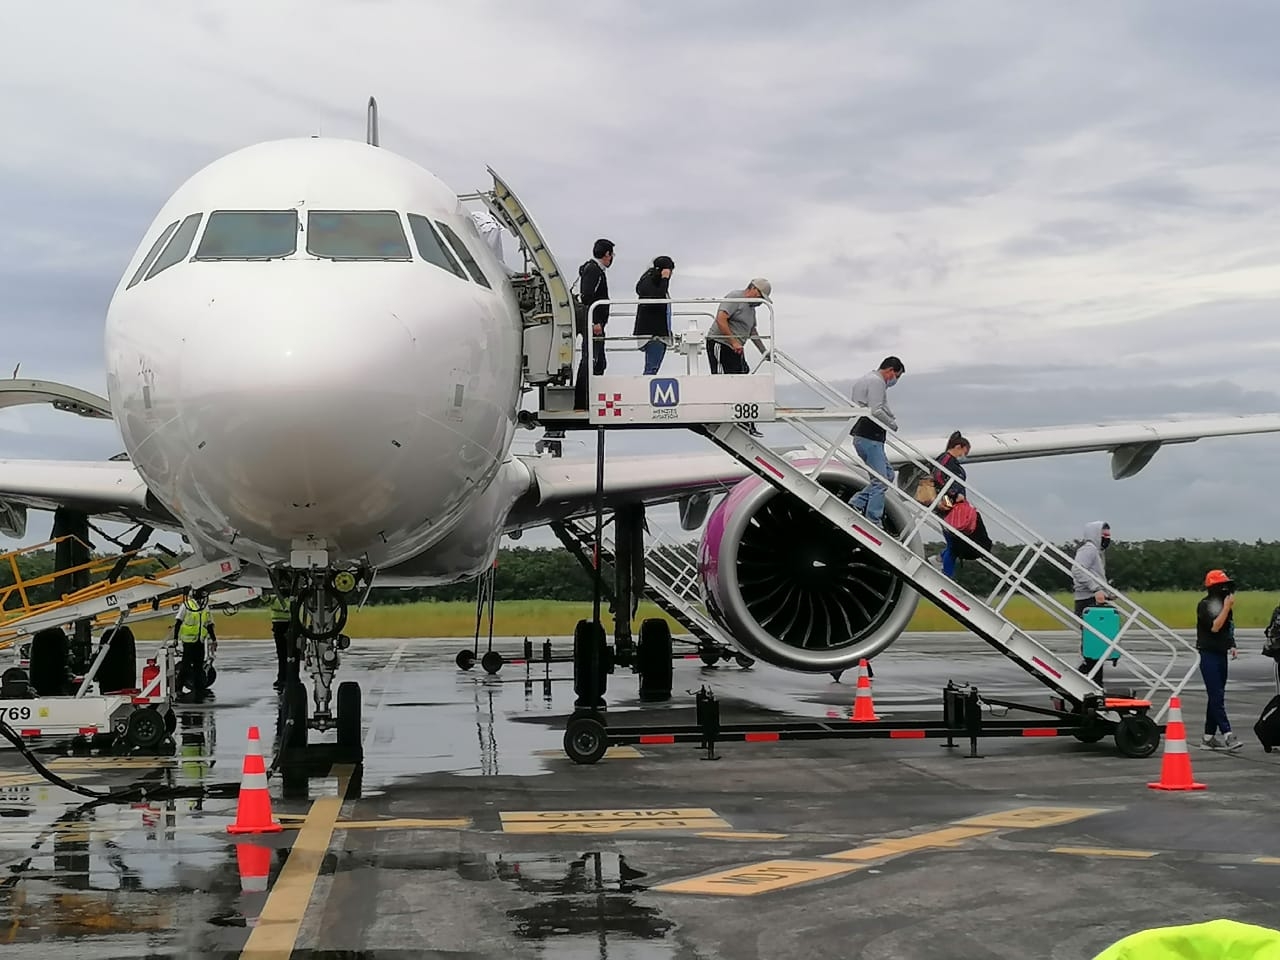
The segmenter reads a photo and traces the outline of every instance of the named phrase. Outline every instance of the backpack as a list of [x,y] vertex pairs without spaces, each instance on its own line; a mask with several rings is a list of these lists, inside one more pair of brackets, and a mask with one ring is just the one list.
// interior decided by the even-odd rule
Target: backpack
[[1280,656],[1280,604],[1272,610],[1269,622],[1263,633],[1267,641],[1263,650],[1263,655],[1274,656]]

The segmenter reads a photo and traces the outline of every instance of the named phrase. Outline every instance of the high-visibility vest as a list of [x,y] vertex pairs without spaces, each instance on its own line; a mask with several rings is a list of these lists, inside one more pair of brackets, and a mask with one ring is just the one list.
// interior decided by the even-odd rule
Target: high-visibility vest
[[269,607],[271,615],[271,622],[288,622],[291,618],[289,605],[279,596],[273,594],[272,598],[269,603]]
[[1093,960],[1185,960],[1192,957],[1211,957],[1217,960],[1267,960],[1280,952],[1280,931],[1226,919],[1217,919],[1209,922],[1149,929],[1127,936],[1095,956]]
[[213,622],[212,613],[207,607],[199,608],[195,607],[195,601],[188,599],[185,603],[185,610],[179,631],[179,640],[185,644],[204,640],[208,638],[210,628]]

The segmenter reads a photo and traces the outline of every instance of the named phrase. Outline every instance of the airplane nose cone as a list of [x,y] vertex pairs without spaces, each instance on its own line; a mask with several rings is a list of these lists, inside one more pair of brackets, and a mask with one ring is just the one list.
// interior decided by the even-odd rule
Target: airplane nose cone
[[[398,533],[409,477],[427,477],[432,440],[423,415],[422,345],[393,305],[365,296],[356,304],[335,289],[264,287],[255,298],[244,295],[242,284],[234,295],[209,298],[207,312],[185,337],[181,375],[181,414],[193,469],[201,478],[203,497],[239,537],[274,544],[312,535],[339,540],[342,549],[358,550]],[[242,268],[292,266],[266,263],[235,265]]]

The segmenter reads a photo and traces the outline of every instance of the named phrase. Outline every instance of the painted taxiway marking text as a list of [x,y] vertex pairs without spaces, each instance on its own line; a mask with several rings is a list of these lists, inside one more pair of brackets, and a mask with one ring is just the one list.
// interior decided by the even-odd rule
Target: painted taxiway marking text
[[816,880],[827,879],[862,869],[862,865],[843,864],[818,860],[784,860],[780,859],[761,862],[654,887],[654,891],[671,893],[704,894],[723,896],[750,896],[791,887]]
[[713,895],[747,896],[777,891],[813,881],[834,878],[913,852],[930,849],[955,849],[967,841],[1006,829],[1029,829],[1063,824],[1104,812],[1105,808],[1059,807],[1035,806],[995,812],[958,821],[947,827],[902,837],[887,837],[856,848],[823,855],[816,860],[771,860],[655,886],[654,892]]
[[608,833],[654,831],[710,831],[731,829],[731,825],[709,808],[668,808],[660,809],[581,810],[571,811],[521,811],[500,813],[503,832],[517,834],[574,833]]

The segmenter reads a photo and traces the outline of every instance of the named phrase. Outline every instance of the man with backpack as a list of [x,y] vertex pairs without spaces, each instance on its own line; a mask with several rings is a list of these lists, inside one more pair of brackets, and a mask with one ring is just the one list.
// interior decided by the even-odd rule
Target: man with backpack
[[[579,305],[576,320],[582,346],[579,366],[575,383],[575,409],[587,410],[587,370],[588,356],[592,357],[592,376],[600,376],[605,372],[607,361],[604,341],[593,337],[604,337],[607,328],[609,309],[606,305],[592,312],[592,304],[609,299],[608,285],[605,272],[614,260],[614,243],[602,237],[593,244],[593,258],[584,262],[579,268]],[[587,327],[587,318],[591,317],[591,329]]]

